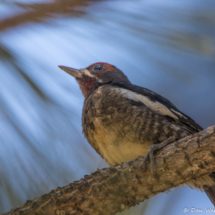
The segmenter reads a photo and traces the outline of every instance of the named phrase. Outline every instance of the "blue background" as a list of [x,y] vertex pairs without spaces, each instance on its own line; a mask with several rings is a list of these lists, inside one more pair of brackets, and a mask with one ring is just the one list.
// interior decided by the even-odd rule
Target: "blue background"
[[[95,62],[107,62],[116,66],[126,74],[132,83],[148,88],[164,96],[174,103],[180,110],[188,115],[205,128],[215,123],[215,2],[211,0],[142,0],[110,1],[76,1],[71,5],[62,0],[56,1],[11,1],[0,2],[0,213],[6,212],[11,209],[20,206],[27,200],[42,195],[57,187],[66,185],[108,165],[102,159],[91,147],[82,134],[81,121],[81,114],[84,99],[76,81],[57,67],[59,64],[76,68],[83,68]],[[201,214],[206,213],[205,208],[213,207],[205,193],[184,187],[171,190],[168,194],[162,193],[120,214],[128,215],[153,214],[175,215],[190,214],[192,207],[204,210]],[[21,21],[17,18],[24,14],[31,14],[37,18],[33,21],[27,16]],[[52,11],[52,7],[61,1],[65,7]],[[33,13],[41,10],[47,4],[49,12],[41,14]],[[10,18],[14,22],[4,22]],[[184,208],[188,208],[189,212],[183,212]]]

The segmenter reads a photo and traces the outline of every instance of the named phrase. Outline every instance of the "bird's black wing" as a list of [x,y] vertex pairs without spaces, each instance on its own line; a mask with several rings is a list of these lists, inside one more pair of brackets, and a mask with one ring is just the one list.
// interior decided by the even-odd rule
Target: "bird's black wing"
[[193,133],[198,132],[202,130],[202,127],[199,125],[191,118],[177,109],[175,105],[173,104],[167,99],[156,93],[145,88],[141,87],[128,83],[119,83],[114,85],[122,89],[128,90],[129,94],[131,100],[133,95],[135,100],[135,101],[142,102],[142,103],[160,114],[165,115],[169,118],[170,117],[175,121],[177,121],[187,127],[193,131]]

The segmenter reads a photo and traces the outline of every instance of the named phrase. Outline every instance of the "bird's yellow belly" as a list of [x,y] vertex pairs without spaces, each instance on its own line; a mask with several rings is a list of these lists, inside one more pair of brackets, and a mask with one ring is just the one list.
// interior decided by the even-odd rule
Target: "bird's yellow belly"
[[122,162],[128,161],[138,157],[139,156],[148,153],[148,150],[145,149],[142,144],[134,144],[130,142],[122,142],[118,144],[120,145],[115,145],[111,144],[103,146],[105,145],[103,144],[99,144],[99,148],[106,162],[110,165],[120,164]]
[[116,129],[118,128],[105,128],[99,120],[97,119],[95,122],[95,132],[94,139],[96,146],[99,150],[100,155],[103,157],[106,162],[110,165],[120,164],[122,162],[128,161],[133,159],[141,155],[148,153],[148,147],[146,147],[146,144],[140,143],[132,142],[126,138],[118,137],[117,134]]

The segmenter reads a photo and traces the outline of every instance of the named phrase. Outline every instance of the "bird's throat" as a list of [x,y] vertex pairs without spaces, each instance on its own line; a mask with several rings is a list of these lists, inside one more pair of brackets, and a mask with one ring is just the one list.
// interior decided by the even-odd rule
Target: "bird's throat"
[[79,85],[82,92],[85,98],[87,98],[94,90],[98,88],[98,86],[97,82],[95,78],[88,77],[84,77],[86,78],[80,79],[78,81]]

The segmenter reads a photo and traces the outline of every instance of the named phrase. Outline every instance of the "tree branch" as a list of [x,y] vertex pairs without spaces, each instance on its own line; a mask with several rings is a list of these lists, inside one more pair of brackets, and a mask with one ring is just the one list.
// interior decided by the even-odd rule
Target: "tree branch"
[[86,12],[78,10],[78,6],[88,5],[91,2],[100,1],[102,0],[59,0],[50,3],[46,3],[38,4],[40,3],[32,4],[17,4],[17,6],[19,6],[24,9],[26,9],[27,12],[16,15],[0,21],[0,32],[1,32],[10,28],[14,27],[30,22],[47,22],[47,20],[51,18],[55,18],[55,14],[61,15],[74,16],[81,15]]
[[54,215],[80,215],[114,214],[137,204],[162,192],[168,191],[169,189],[196,179],[215,170],[215,125],[198,133],[175,142],[158,151],[155,157],[155,177],[152,176],[149,161],[144,163],[144,155],[133,160],[114,167],[106,168],[97,171],[89,176],[85,176],[83,179],[74,182],[64,187],[55,189],[49,193],[26,202],[22,207],[12,210],[4,215],[16,215],[20,214],[25,215]]

